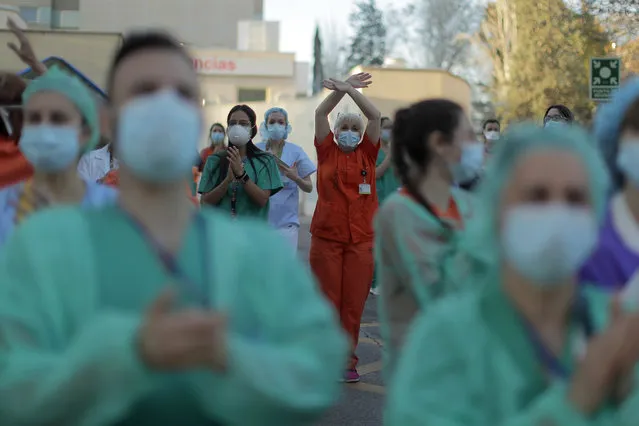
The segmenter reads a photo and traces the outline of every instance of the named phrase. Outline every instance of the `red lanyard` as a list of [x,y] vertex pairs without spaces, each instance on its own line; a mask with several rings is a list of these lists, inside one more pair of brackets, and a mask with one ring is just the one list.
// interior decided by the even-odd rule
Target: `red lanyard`
[[208,244],[206,222],[202,214],[195,213],[194,218],[196,225],[199,243],[199,248],[201,255],[203,282],[199,284],[188,275],[184,269],[179,263],[177,257],[161,246],[142,223],[124,210],[121,209],[124,215],[153,251],[156,257],[162,265],[166,273],[174,279],[176,283],[202,303],[203,307],[210,308],[210,299],[209,294],[210,290],[207,285],[210,278],[210,263],[212,259],[210,256],[210,248]]

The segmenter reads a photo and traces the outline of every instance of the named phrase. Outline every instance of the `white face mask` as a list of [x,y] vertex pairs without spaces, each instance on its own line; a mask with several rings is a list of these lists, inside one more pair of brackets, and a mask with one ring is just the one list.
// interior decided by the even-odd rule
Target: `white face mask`
[[629,139],[631,140],[621,141],[619,145],[619,151],[617,155],[616,163],[620,170],[635,186],[639,186],[639,139]]
[[73,126],[65,126],[43,125],[26,125],[23,130],[19,145],[20,150],[28,161],[38,170],[46,172],[58,172],[66,169],[80,156],[79,136],[79,132],[77,128]]
[[598,227],[597,222],[591,210],[579,207],[572,207],[562,203],[541,205],[525,204],[510,209],[506,214],[501,236],[502,253],[508,263],[537,286],[544,287],[559,284],[562,280],[575,274],[594,249],[598,239]]
[[500,132],[498,131],[487,131],[483,133],[485,134],[484,135],[487,141],[496,141],[500,139]]
[[251,137],[250,131],[251,129],[249,127],[235,124],[229,127],[227,134],[230,143],[236,146],[243,146],[247,145]]
[[483,144],[474,141],[462,143],[462,153],[460,162],[451,166],[451,172],[455,183],[464,183],[470,181],[478,176],[483,166],[484,154],[484,149]]
[[117,143],[118,157],[141,179],[151,182],[174,182],[186,178],[195,162],[194,153],[197,149],[202,128],[202,121],[199,109],[185,100],[173,91],[163,91],[158,93],[138,97],[127,104],[120,110],[117,132]]

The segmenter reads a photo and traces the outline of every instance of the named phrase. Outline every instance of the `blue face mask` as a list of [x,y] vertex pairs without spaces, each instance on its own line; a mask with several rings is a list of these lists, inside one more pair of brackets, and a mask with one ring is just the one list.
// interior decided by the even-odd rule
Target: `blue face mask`
[[557,203],[544,205],[528,204],[515,207],[507,212],[501,234],[501,242],[503,255],[514,268],[536,285],[543,287],[560,284],[562,280],[575,274],[594,249],[598,238],[598,226],[592,211],[586,208]]
[[175,182],[187,178],[193,166],[193,152],[197,151],[202,125],[200,113],[197,107],[186,101],[174,91],[164,91],[157,93],[138,97],[123,107],[119,116],[117,134],[117,144],[119,159],[139,178],[149,182],[162,183]]
[[616,161],[617,166],[620,170],[635,186],[639,186],[639,139],[622,141],[619,146],[619,150]]
[[387,142],[389,142],[391,139],[391,129],[382,129],[381,133],[381,137],[382,141]]
[[268,136],[269,140],[278,141],[283,140],[287,137],[286,126],[278,123],[273,124],[269,124],[267,127]]
[[567,121],[549,120],[547,122],[546,120],[544,127],[547,128],[562,128],[567,125]]
[[343,146],[350,148],[353,148],[357,146],[359,142],[361,137],[359,132],[349,131],[341,131],[338,137],[338,143]]
[[56,172],[64,170],[73,165],[80,155],[79,136],[79,132],[76,127],[70,126],[37,125],[35,126],[27,125],[23,129],[19,145],[21,151],[25,157],[34,168],[46,172]]
[[224,133],[218,132],[212,132],[210,136],[211,142],[214,144],[220,144],[224,142],[225,137]]
[[462,145],[462,155],[459,163],[452,165],[451,170],[455,183],[459,184],[469,182],[478,176],[482,169],[484,158],[484,148],[482,144],[477,142],[467,142]]

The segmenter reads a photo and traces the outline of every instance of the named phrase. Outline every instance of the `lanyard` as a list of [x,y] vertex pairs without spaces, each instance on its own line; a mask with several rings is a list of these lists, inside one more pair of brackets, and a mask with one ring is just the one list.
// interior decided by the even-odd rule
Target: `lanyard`
[[[554,378],[565,380],[569,378],[571,374],[570,369],[548,349],[538,334],[529,322],[522,318],[528,336],[534,347],[535,352],[539,362]],[[589,308],[587,301],[583,295],[578,295],[577,299],[574,305],[572,317],[578,322],[584,337],[586,341],[594,335],[594,328]]]
[[197,283],[186,273],[184,269],[179,263],[177,257],[161,246],[144,225],[133,216],[122,210],[129,221],[143,238],[147,244],[153,251],[156,257],[162,265],[166,273],[171,276],[180,287],[187,292],[191,293],[196,299],[202,301],[203,307],[210,307],[209,292],[208,286],[206,285],[210,277],[210,248],[207,243],[206,224],[204,217],[200,214],[195,214],[195,220],[199,244],[199,250],[201,254],[203,279],[201,285]]

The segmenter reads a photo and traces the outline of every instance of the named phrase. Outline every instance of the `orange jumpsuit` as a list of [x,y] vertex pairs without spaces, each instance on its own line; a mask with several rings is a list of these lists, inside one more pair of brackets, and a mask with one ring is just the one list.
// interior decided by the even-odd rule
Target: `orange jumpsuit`
[[[359,335],[361,318],[372,281],[374,269],[373,251],[373,217],[378,205],[375,174],[376,161],[380,144],[374,144],[366,135],[354,152],[346,153],[340,150],[331,132],[319,145],[315,139],[318,162],[317,188],[318,199],[311,225],[310,265],[324,293],[332,302],[339,313],[342,326],[352,339],[353,349],[348,369],[355,368],[358,360],[355,353]],[[370,185],[370,191],[362,190],[361,184]],[[359,192],[370,192],[365,194]]]

